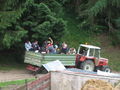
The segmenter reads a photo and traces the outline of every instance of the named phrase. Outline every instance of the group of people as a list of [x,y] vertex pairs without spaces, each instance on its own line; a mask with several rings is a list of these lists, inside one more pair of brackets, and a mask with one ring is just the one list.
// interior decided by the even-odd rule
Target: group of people
[[40,47],[37,40],[32,43],[28,40],[25,42],[25,47],[26,51],[32,51],[39,52],[40,51]]
[[52,38],[49,37],[48,40],[44,41],[43,45],[41,46],[43,47],[40,47],[37,40],[32,43],[30,41],[26,41],[25,43],[25,47],[26,51],[33,51],[42,53],[53,54],[76,54],[76,52],[75,48],[68,48],[68,45],[64,42],[63,41],[62,45],[58,46],[56,43],[54,46]]

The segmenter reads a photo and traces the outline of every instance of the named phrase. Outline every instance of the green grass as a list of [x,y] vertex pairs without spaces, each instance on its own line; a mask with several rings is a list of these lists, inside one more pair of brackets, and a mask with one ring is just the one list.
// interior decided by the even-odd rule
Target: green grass
[[13,70],[18,69],[16,70],[21,69],[25,69],[26,66],[23,64],[13,63],[15,64],[11,63],[13,64],[0,64],[0,70]]
[[[0,83],[0,87],[5,87],[11,85],[23,85],[27,82],[30,82],[35,80],[33,77],[32,79],[20,80],[13,81],[3,82]],[[27,80],[27,81],[26,82],[26,80]]]
[[107,34],[103,35],[96,36],[97,40],[97,41],[101,43],[100,47],[102,48],[101,51],[101,57],[106,58],[109,60],[109,66],[111,67],[112,71],[120,71],[120,48],[112,46],[111,44],[111,40],[109,39],[109,35],[105,35]]
[[[9,61],[1,62],[0,63],[0,70],[10,70],[21,69],[25,69],[26,65],[24,64],[20,64],[14,61],[10,60]],[[0,59],[2,60],[3,59],[4,61],[4,58]],[[12,57],[12,56],[11,55],[11,57]]]
[[[19,69],[24,69],[25,68],[25,64],[18,62],[16,57],[15,54],[16,53],[11,53],[7,52],[5,53],[0,53],[0,70],[6,70]],[[20,58],[19,56],[18,58]]]
[[120,54],[119,56],[120,51],[118,54],[113,52],[110,53],[104,52],[104,55],[103,56],[109,59],[109,64],[113,72],[114,71],[120,71]]
[[112,45],[111,48],[109,45],[106,50],[105,48],[102,53],[102,57],[103,55],[104,57],[109,59],[109,64],[113,72],[114,71],[120,71],[120,50],[119,49],[115,49]]
[[79,22],[78,21],[78,20],[74,18],[77,18],[73,15],[69,13],[65,12],[64,16],[63,17],[65,21],[66,19],[67,25],[67,31],[62,39],[62,41],[65,41],[69,46],[70,47],[75,47],[77,49],[79,45],[79,44],[83,43],[87,43],[95,45],[98,45],[100,43],[96,42],[96,39],[95,39],[93,34],[90,32],[84,30],[80,30],[78,27]]

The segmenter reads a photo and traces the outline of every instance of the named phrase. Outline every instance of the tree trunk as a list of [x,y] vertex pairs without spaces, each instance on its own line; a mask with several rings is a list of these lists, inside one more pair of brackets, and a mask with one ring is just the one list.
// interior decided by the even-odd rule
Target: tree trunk
[[79,9],[80,3],[81,0],[75,0],[75,12],[78,13],[79,13]]

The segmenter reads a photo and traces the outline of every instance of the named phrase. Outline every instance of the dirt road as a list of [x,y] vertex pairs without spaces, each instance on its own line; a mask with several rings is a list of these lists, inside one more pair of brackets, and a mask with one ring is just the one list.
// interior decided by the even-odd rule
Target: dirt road
[[30,78],[34,78],[35,76],[28,71],[26,70],[11,70],[9,71],[0,71],[0,82],[10,81],[17,80],[21,80]]

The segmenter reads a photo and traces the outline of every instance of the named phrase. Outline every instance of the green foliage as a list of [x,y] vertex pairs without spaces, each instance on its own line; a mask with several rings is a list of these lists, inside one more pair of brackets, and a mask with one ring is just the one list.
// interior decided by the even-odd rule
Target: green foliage
[[99,12],[100,14],[103,10],[104,9],[107,7],[107,0],[99,0],[95,2],[97,3],[93,4],[95,5],[91,7],[88,11],[88,15],[91,16],[97,16]]
[[70,2],[72,0],[55,0],[64,5],[66,3]]
[[63,14],[63,9],[62,5],[55,0],[49,0],[45,2],[51,10],[56,17],[61,17]]
[[25,32],[24,29],[18,25],[17,21],[21,15],[22,11],[20,10],[16,11],[5,11],[0,13],[0,22],[1,20],[0,25],[0,32],[1,36],[0,37],[1,41],[0,46],[1,48],[0,49],[3,48],[10,48],[10,46],[19,41],[21,41],[21,38],[26,34],[26,30]]
[[5,10],[9,11],[14,10],[16,10],[20,8],[21,7],[23,7],[23,4],[27,1],[25,0],[1,0],[0,3],[0,10],[4,11]]
[[[62,19],[61,18],[59,19],[53,24],[52,28],[53,28],[51,33],[52,37],[56,40],[54,41],[61,41],[61,39],[64,35],[66,31],[66,22]],[[60,39],[60,37],[61,37],[61,38]]]
[[83,29],[89,31],[90,23],[89,24],[88,20],[84,20],[77,26],[81,29]]
[[[0,49],[6,48],[10,48],[10,47],[15,45],[15,43],[22,42],[24,42],[21,40],[30,39],[28,40],[33,40],[35,39],[41,41],[46,40],[49,36],[53,37],[56,41],[59,40],[66,28],[65,29],[65,25],[64,20],[60,19],[60,15],[56,14],[58,13],[62,13],[62,9],[60,4],[56,1],[49,1],[49,0],[45,2],[39,3],[35,3],[34,0],[21,0],[23,1],[17,0],[6,0],[6,2],[2,2],[3,5],[4,3],[4,7],[1,7],[0,18],[0,41],[1,39],[0,45]],[[59,7],[58,9],[56,8]]]
[[[119,29],[120,24],[118,16],[119,18],[120,14],[120,0],[67,0],[67,2],[63,4],[65,5],[63,6],[65,6],[67,10],[73,10],[69,12],[72,12],[77,14],[76,16],[78,17],[73,17],[79,20],[79,24],[78,25],[80,31],[81,29],[87,32],[93,33],[97,35],[100,34],[104,33],[108,33],[110,35],[117,44],[117,45],[120,44],[119,41],[119,31],[120,27]],[[109,33],[112,33],[111,36]],[[116,38],[117,40],[117,41],[115,40]],[[61,0],[57,0],[59,1]],[[113,34],[115,35],[112,35]]]
[[120,0],[108,0],[111,1],[113,6],[120,7]]
[[[0,8],[1,12],[0,10],[0,41],[1,39],[0,45],[0,49],[9,48],[11,48],[9,47],[15,44],[13,43],[20,42],[22,37],[27,33],[27,31],[23,31],[25,30],[19,25],[18,20],[20,18],[23,11],[24,10],[20,8],[20,7],[25,0],[19,1],[21,0],[5,0],[4,2],[3,0],[1,4],[0,2],[1,7]],[[19,2],[19,6],[18,4]]]
[[[22,25],[27,31],[28,29],[28,35],[27,35],[30,40],[32,39],[36,39],[40,41],[42,41],[46,39],[50,36],[54,39],[57,40],[61,37],[59,36],[62,36],[65,29],[65,24],[63,20],[61,20],[53,15],[56,15],[53,13],[56,13],[51,11],[54,11],[49,8],[50,4],[49,7],[46,3],[42,3],[38,4],[31,2],[33,3],[28,3],[26,6],[26,8],[23,13],[22,15],[21,22],[23,22]],[[58,32],[59,30],[59,34]]]
[[116,18],[118,19],[115,19],[116,28],[119,29],[120,29],[120,17]]
[[66,11],[63,18],[67,21],[67,27],[66,25],[67,29],[65,34],[62,38],[62,42],[66,41],[65,42],[69,45],[67,46],[71,48],[72,47],[73,47],[77,49],[78,49],[79,44],[83,44],[81,43],[85,44],[86,43],[95,45],[99,45],[100,43],[96,41],[96,39],[94,37],[93,33],[91,31],[82,29],[83,28],[79,28],[79,21],[73,17],[75,17],[72,13],[74,12],[68,13]]
[[[117,32],[113,30],[117,30],[118,33],[118,31],[119,23],[116,22],[120,22],[119,21],[118,17],[120,16],[119,9],[120,11],[120,0],[85,0],[87,1],[82,0],[80,1],[82,2],[78,3],[77,0],[72,0],[74,1],[70,3],[73,4],[71,3],[76,4],[76,3],[79,4],[79,7],[75,8],[73,8],[75,12],[76,10],[78,13],[78,19],[80,22],[80,24],[78,26],[80,29],[89,30],[92,32],[97,33],[97,34],[103,32],[108,33],[112,32],[111,33],[116,33]],[[115,39],[114,37],[115,37],[119,39],[119,34],[117,35],[118,34],[114,34],[114,36],[113,38]],[[120,44],[119,41],[118,43]],[[114,21],[115,20],[117,21]]]
[[47,21],[43,22],[42,24],[40,24],[34,28],[35,33],[34,33],[32,37],[36,39],[38,39],[38,37],[41,38],[48,36],[51,32],[51,25],[49,21]]

